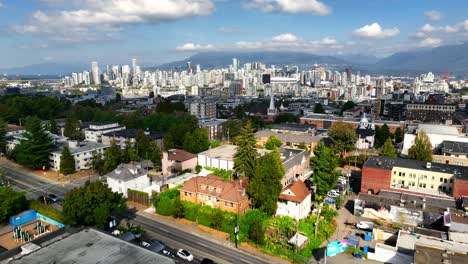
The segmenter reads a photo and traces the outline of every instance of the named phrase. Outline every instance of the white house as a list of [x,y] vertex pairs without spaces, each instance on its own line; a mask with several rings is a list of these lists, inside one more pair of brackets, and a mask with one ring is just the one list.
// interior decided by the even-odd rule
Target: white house
[[355,145],[356,149],[362,150],[369,149],[373,148],[375,140],[375,126],[373,122],[371,124],[369,121],[366,117],[366,115],[364,112],[363,116],[360,121],[359,126],[356,130],[357,136],[358,134],[358,139]]
[[302,181],[296,181],[296,182],[285,187],[281,192],[277,203],[278,207],[277,208],[276,215],[285,216],[289,216],[296,219],[301,219],[305,218],[310,214],[311,210],[312,201],[311,200],[311,193],[306,186]]
[[117,123],[91,123],[88,128],[84,129],[85,135],[85,139],[86,141],[95,142],[101,142],[101,136],[106,133],[123,130],[127,127],[121,126]]
[[148,192],[148,187],[152,186],[151,185],[150,179],[147,175],[147,172],[142,167],[140,163],[134,162],[126,164],[121,164],[113,171],[104,176],[107,178],[107,183],[113,192],[123,193],[124,197],[128,197],[128,189],[140,191]]
[[[108,145],[92,142],[86,142],[68,141],[68,146],[71,154],[75,160],[75,171],[78,171],[92,168],[92,161],[94,157],[97,153],[104,154],[104,151],[110,146]],[[60,165],[63,147],[60,147],[50,153],[49,158],[50,169],[56,171],[60,170]]]

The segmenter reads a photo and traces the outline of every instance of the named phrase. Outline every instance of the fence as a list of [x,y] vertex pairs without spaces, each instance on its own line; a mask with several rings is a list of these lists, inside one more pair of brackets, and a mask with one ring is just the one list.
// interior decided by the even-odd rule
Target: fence
[[147,206],[150,206],[150,199],[148,193],[140,191],[128,189],[127,193],[128,199],[128,201],[140,204]]

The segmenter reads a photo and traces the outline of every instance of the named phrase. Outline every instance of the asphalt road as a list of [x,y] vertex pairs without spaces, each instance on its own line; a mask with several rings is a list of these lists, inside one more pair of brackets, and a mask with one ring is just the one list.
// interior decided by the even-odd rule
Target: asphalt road
[[135,224],[139,224],[148,231],[155,235],[157,239],[159,239],[174,248],[184,248],[196,256],[194,257],[200,256],[205,257],[224,263],[242,263],[261,264],[272,263],[271,261],[263,260],[247,254],[233,248],[226,247],[210,241],[161,223],[137,215],[137,216],[130,217]]

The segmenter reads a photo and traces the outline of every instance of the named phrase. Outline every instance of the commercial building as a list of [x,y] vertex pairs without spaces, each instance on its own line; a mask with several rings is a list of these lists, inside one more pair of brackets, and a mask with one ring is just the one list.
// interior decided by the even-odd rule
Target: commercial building
[[216,103],[212,101],[202,99],[198,99],[193,101],[190,103],[190,114],[197,117],[199,119],[215,119],[216,117]]
[[316,136],[312,133],[302,132],[277,132],[273,129],[265,129],[258,131],[255,135],[258,146],[264,146],[270,137],[274,136],[280,140],[284,144],[282,145],[291,148],[304,148],[309,151],[313,150],[324,137]]
[[441,164],[404,159],[371,156],[364,165],[362,171],[361,192],[374,193],[378,193],[382,190],[394,190],[402,192],[417,193],[424,194],[430,196],[455,197],[468,196],[468,167]]
[[451,123],[454,114],[456,110],[456,105],[436,104],[406,104],[406,120],[411,121],[417,121],[427,123],[445,123],[449,121]]
[[205,176],[207,177],[198,176],[188,180],[180,190],[180,199],[183,201],[188,201],[202,205],[206,205],[226,211],[237,213],[241,215],[245,213],[250,208],[250,202],[246,192],[248,184],[248,178],[243,179],[230,182],[225,182],[222,178],[212,175]]
[[[198,154],[198,164],[203,167],[210,167],[218,169],[232,170],[234,166],[234,156],[238,147],[234,145],[221,145],[221,146],[207,150]],[[257,151],[261,156],[271,151],[264,149],[257,149]]]
[[304,183],[300,181],[297,181],[287,186],[281,191],[277,204],[277,208],[276,215],[287,216],[297,219],[301,219],[305,218],[309,215],[311,211],[312,201],[311,197],[312,195]]
[[[87,142],[69,141],[66,143],[68,145],[70,152],[73,157],[75,161],[75,171],[85,170],[92,168],[92,162],[95,155],[99,154],[103,155],[105,151],[109,146],[109,145],[93,142]],[[49,161],[50,169],[56,171],[60,171],[60,164],[61,160],[62,152],[64,144],[51,152],[49,156]]]
[[121,126],[117,123],[109,123],[103,122],[101,123],[90,123],[88,127],[84,129],[85,136],[85,140],[87,141],[94,142],[102,142],[101,136],[106,133],[118,131],[123,130],[127,127]]

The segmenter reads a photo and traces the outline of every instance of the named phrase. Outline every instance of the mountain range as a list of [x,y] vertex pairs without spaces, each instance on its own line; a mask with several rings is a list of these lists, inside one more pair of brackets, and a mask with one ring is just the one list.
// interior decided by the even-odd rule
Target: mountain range
[[[444,46],[428,49],[400,52],[394,54],[388,57],[380,59],[373,56],[358,54],[354,54],[330,56],[318,55],[303,52],[267,51],[245,52],[206,52],[198,53],[184,60],[164,64],[152,67],[148,67],[145,69],[161,69],[165,70],[176,69],[186,69],[188,61],[194,65],[199,64],[204,69],[209,69],[221,67],[226,67],[232,64],[232,58],[238,58],[242,64],[248,62],[260,62],[270,65],[296,65],[300,67],[307,68],[314,64],[324,64],[333,65],[335,69],[342,70],[346,67],[350,67],[355,71],[361,71],[361,73],[378,74],[393,74],[414,75],[431,71],[437,74],[448,72],[452,75],[460,77],[468,76],[468,43],[464,43],[458,45]],[[51,75],[69,74],[72,72],[79,72],[89,68],[89,65],[77,65],[53,63],[43,63],[28,66],[5,69],[0,69],[0,74],[17,75],[34,75],[38,74]]]

